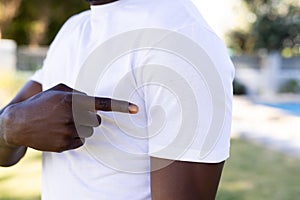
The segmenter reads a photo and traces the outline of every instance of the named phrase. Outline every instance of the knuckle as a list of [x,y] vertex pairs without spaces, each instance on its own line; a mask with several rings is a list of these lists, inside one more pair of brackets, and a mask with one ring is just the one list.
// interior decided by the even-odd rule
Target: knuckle
[[91,126],[89,129],[88,127],[87,133],[87,137],[91,137],[93,135],[94,131],[94,130]]
[[16,126],[15,120],[15,116],[14,107],[13,105],[5,109],[4,113],[1,116],[1,128],[3,132],[3,139],[9,144],[14,144],[15,142],[15,137],[13,133],[15,131],[11,131],[14,129],[12,128]]
[[62,103],[67,104],[73,103],[72,102],[72,98],[73,98],[71,94],[70,93],[66,93],[66,95],[65,93],[62,99]]
[[109,111],[111,109],[111,105],[112,103],[111,99],[107,98],[100,98],[102,99],[97,99],[97,104],[100,105],[101,108],[105,111]]
[[3,135],[3,137],[4,141],[8,144],[15,144],[15,139],[13,138],[15,138],[12,133],[11,135],[9,132],[5,132]]
[[87,138],[92,136],[94,132],[94,129],[91,127],[85,127],[87,126],[83,127],[82,126],[78,128],[77,131],[78,135],[82,138]]
[[1,116],[2,120],[6,123],[4,124],[12,124],[15,119],[15,105],[12,105],[6,108]]
[[85,134],[85,135],[90,136],[93,132],[93,128],[91,127],[85,127],[83,130]]
[[95,116],[89,116],[88,119],[88,124],[93,127],[99,126],[98,125],[98,121]]
[[101,118],[96,114],[91,114],[88,116],[89,122],[90,123],[92,127],[96,127],[100,125],[101,121]]

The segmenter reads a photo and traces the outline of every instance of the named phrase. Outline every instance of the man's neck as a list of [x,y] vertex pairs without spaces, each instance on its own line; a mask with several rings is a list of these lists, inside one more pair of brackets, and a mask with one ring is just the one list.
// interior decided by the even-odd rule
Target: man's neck
[[88,0],[90,3],[90,5],[102,5],[110,3],[117,1],[119,0]]

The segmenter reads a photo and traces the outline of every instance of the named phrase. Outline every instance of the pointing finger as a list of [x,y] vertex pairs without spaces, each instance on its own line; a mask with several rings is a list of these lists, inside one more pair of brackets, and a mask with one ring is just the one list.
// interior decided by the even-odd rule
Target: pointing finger
[[125,101],[123,101],[107,98],[96,97],[95,100],[95,106],[96,110],[107,111],[111,111],[127,113],[134,114],[138,113],[138,106],[129,102]]
[[91,111],[93,110],[108,111],[121,112],[125,113],[136,114],[139,110],[137,105],[131,103],[126,101],[117,100],[109,98],[95,97],[88,96],[79,94],[73,94],[73,106],[80,108],[83,108],[87,109]]

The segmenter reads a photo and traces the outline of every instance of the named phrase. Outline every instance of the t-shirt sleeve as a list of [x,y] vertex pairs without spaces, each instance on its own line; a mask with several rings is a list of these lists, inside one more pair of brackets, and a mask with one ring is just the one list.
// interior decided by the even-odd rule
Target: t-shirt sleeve
[[[80,13],[69,18],[63,25],[59,31],[50,45],[46,56],[43,62],[42,68],[36,71],[30,78],[30,80],[43,84],[44,76],[45,72],[44,72],[46,67],[48,67],[47,64],[48,56],[49,58],[55,50],[56,48],[60,43],[62,39],[63,41],[64,35],[65,35],[69,33],[69,32],[73,30],[73,26],[74,28],[77,24],[77,22],[76,18],[81,16],[80,15]],[[86,13],[81,13],[84,14]]]
[[34,81],[38,83],[43,84],[43,70],[41,69],[37,70],[30,78],[30,80]]
[[149,143],[149,156],[154,157],[182,161],[212,163],[220,162],[225,160],[229,157],[230,139],[231,115],[233,68],[224,45],[218,37],[209,31],[202,31],[202,38],[195,37],[195,32],[190,35],[172,33],[162,40],[146,53],[142,66],[141,78],[143,83],[145,106],[147,115]]

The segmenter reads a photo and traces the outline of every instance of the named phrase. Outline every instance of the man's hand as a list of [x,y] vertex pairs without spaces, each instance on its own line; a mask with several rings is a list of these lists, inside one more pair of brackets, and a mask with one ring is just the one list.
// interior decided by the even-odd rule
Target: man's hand
[[68,150],[75,149],[83,145],[85,138],[90,137],[93,133],[93,127],[99,126],[101,122],[101,118],[96,113],[97,110],[122,112],[134,114],[138,112],[138,107],[128,102],[115,100],[107,98],[91,97],[70,88],[62,84],[60,84],[44,92],[38,94],[25,101],[12,105],[6,108],[2,115],[2,119],[1,128],[3,133],[3,137],[7,144],[11,146],[21,146],[30,147],[41,151],[62,152]]

